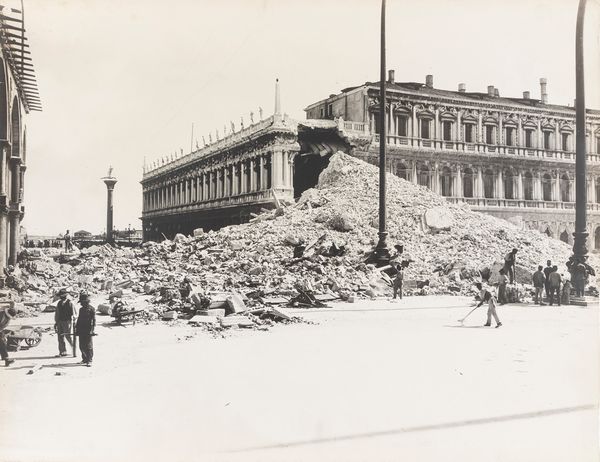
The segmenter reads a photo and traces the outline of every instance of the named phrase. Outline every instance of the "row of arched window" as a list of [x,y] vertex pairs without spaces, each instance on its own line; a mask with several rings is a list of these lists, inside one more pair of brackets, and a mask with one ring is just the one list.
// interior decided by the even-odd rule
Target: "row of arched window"
[[[541,176],[541,200],[548,201],[559,200],[565,202],[572,202],[573,182],[566,173],[561,176],[559,182],[559,198],[553,198],[553,189],[556,181],[547,173]],[[504,199],[518,199],[519,177],[515,170],[510,169],[503,173],[503,183]],[[439,193],[444,196],[452,196],[454,183],[458,179],[446,165],[439,171],[440,189]],[[475,186],[477,174],[470,168],[466,168],[461,171],[462,175],[462,197],[471,198],[476,196]],[[491,169],[487,169],[482,172],[483,188],[483,198],[497,198],[497,192],[496,188],[497,176]],[[522,176],[522,195],[524,200],[534,200],[534,175],[530,172],[524,172]],[[417,168],[417,184],[431,188],[434,173],[427,165],[423,164]],[[396,175],[410,181],[411,171],[402,162],[396,165]],[[600,179],[596,185],[595,197],[596,202],[600,202]]]

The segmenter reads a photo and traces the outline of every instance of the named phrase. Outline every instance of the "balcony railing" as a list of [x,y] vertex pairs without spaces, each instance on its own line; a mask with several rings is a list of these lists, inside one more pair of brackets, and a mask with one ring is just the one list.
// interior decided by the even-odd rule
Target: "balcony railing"
[[[523,208],[537,208],[550,209],[573,210],[575,209],[575,202],[533,200],[515,199],[491,198],[478,198],[456,197],[444,197],[448,202],[455,203],[466,203],[469,205],[477,208],[482,207],[500,207]],[[592,211],[600,211],[600,203],[587,203],[587,210]]]
[[144,217],[169,214],[181,214],[210,209],[217,209],[256,203],[263,203],[269,201],[275,201],[274,194],[280,199],[291,199],[286,196],[288,189],[272,189],[257,191],[225,197],[205,200],[203,201],[195,201],[183,204],[175,204],[156,207],[144,210],[143,213]]
[[[413,148],[464,152],[479,153],[489,153],[495,156],[518,157],[531,157],[575,161],[575,153],[571,151],[566,151],[516,146],[498,145],[490,145],[483,143],[474,143],[462,141],[450,140],[426,139],[402,136],[386,135],[388,145]],[[587,157],[588,161],[593,162],[600,162],[600,154],[588,152]],[[373,137],[373,141],[378,144],[380,140],[380,135],[376,133]]]

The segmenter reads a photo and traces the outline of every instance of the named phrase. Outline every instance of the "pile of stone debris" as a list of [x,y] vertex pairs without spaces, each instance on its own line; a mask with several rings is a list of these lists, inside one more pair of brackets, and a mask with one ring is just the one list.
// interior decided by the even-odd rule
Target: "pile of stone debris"
[[[391,282],[389,275],[364,261],[377,241],[378,211],[378,171],[376,167],[341,153],[336,153],[320,176],[318,187],[306,191],[297,202],[257,216],[248,223],[205,233],[201,229],[188,237],[179,234],[172,240],[146,243],[136,249],[117,249],[106,245],[86,249],[74,255],[57,255],[55,261],[46,257],[27,260],[22,271],[31,303],[38,303],[61,287],[70,287],[73,291],[86,290],[96,297],[96,303],[105,304],[109,293],[117,291],[131,309],[145,312],[147,318],[175,318],[181,312],[201,324],[261,325],[274,320],[293,321],[293,317],[281,306],[314,307],[336,299],[351,301],[356,297],[390,296]],[[517,247],[517,285],[511,288],[509,296],[514,302],[528,297],[532,272],[549,258],[559,266],[559,271],[567,275],[565,264],[571,252],[570,246],[535,231],[523,230],[506,221],[472,211],[465,205],[453,204],[427,189],[389,174],[387,227],[389,246],[402,245],[404,252],[396,258],[409,263],[405,271],[405,292],[412,294],[472,294],[474,282],[484,279],[493,283],[504,255]],[[192,296],[182,298],[178,287],[186,276],[192,283]],[[590,265],[598,267],[597,257],[590,257]]]

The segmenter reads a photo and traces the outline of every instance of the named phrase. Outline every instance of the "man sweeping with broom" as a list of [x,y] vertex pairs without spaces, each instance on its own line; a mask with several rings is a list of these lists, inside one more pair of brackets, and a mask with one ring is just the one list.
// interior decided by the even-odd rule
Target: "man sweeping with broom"
[[482,306],[486,301],[488,304],[487,320],[484,326],[486,327],[491,326],[491,321],[492,315],[496,323],[496,328],[503,326],[499,319],[496,311],[497,301],[495,297],[487,290],[483,288],[482,284],[478,282],[475,285],[479,291],[479,295],[480,301],[478,305],[466,315],[463,319],[459,320],[462,324],[466,318],[478,308]]

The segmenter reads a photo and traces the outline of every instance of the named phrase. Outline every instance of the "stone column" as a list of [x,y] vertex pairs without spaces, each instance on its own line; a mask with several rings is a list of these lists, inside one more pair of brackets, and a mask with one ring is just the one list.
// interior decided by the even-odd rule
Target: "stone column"
[[555,176],[554,187],[554,201],[561,201],[560,188],[560,175],[558,171],[557,171]]
[[483,116],[481,112],[480,111],[478,115],[478,119],[477,134],[476,139],[478,143],[483,143],[484,138],[483,127]]
[[259,190],[265,190],[266,188],[266,175],[265,166],[266,160],[264,156],[260,155],[258,159],[259,159],[260,182]]
[[413,184],[418,184],[417,169],[417,165],[416,161],[413,160],[412,165],[412,170],[411,179]]
[[[7,240],[8,232],[8,218],[6,214],[0,213],[0,271],[2,271],[6,266],[8,262],[8,238]],[[4,277],[4,272],[0,273],[0,278],[3,279]]]
[[498,128],[497,140],[497,144],[499,145],[503,145],[505,144],[504,140],[503,125],[502,115],[499,111],[498,114],[498,125],[497,130]]
[[517,199],[522,200],[524,199],[523,182],[522,170],[521,172],[519,169],[517,180]]
[[389,135],[394,136],[397,134],[396,131],[396,123],[394,113],[395,104],[394,103],[390,103],[389,114],[389,121],[390,119],[389,126],[389,132],[388,130]]
[[456,175],[455,186],[456,196],[459,197],[463,197],[463,190],[462,175],[461,166],[459,165],[457,166]]
[[458,110],[457,112],[456,125],[455,135],[455,139],[457,142],[461,142],[463,137],[461,136],[462,132],[462,110]]
[[9,247],[9,254],[8,263],[11,265],[16,265],[17,261],[17,256],[19,251],[20,231],[20,219],[18,213],[14,213],[9,216],[9,226],[10,230]]
[[273,188],[277,189],[281,187],[281,167],[282,169],[281,162],[281,153],[273,150],[272,157],[272,182]]
[[591,203],[597,203],[596,192],[596,178],[595,174],[592,174],[590,179],[591,189],[590,194],[588,194],[588,202]]
[[440,125],[439,108],[436,107],[435,111],[434,126],[434,133],[432,138],[435,140],[441,140],[442,138],[441,134],[440,133]]
[[554,146],[554,150],[559,151],[557,150],[562,150],[562,141],[560,135],[558,124],[558,121],[555,121],[555,135],[554,133],[555,139]]
[[418,127],[418,122],[416,109],[416,105],[413,105],[412,109],[411,124],[411,136],[414,138],[419,138]]
[[497,195],[496,197],[500,199],[504,199],[505,198],[504,189],[504,182],[502,169],[501,168],[498,170],[497,181]]
[[517,119],[517,131],[516,136],[515,145],[519,147],[524,147],[524,139],[522,131],[522,121],[520,116],[518,116]]
[[543,133],[541,127],[541,121],[539,118],[537,121],[537,135],[536,140],[537,138],[536,148],[541,149],[543,148]]

